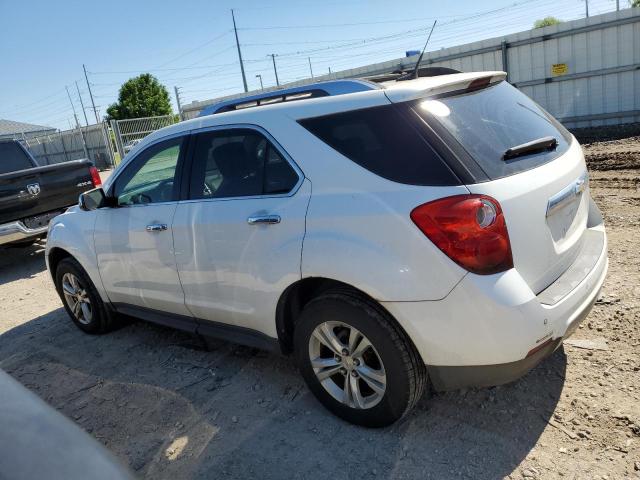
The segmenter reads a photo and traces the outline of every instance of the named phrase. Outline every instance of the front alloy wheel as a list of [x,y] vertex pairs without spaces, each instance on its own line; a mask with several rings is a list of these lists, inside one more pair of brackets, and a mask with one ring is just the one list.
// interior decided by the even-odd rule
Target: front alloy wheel
[[319,382],[333,398],[351,408],[362,409],[372,408],[380,402],[386,390],[386,375],[383,363],[378,353],[372,345],[368,338],[355,328],[344,323],[336,321],[323,322],[315,328],[309,340],[309,356],[312,368]]
[[65,300],[69,308],[78,322],[84,325],[90,325],[92,318],[92,309],[91,302],[86,289],[78,278],[72,273],[68,272],[63,275],[62,280],[62,288]]

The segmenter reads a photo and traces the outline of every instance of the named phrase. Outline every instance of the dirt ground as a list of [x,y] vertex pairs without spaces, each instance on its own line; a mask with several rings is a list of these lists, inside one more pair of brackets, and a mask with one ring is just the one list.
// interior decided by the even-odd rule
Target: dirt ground
[[99,440],[141,477],[152,478],[436,478],[531,478],[602,479],[640,478],[640,156],[640,137],[585,145],[591,169],[592,194],[605,215],[609,238],[610,271],[600,301],[571,340],[588,340],[581,347],[566,345],[518,382],[497,388],[459,391],[424,398],[408,418],[385,430],[370,430],[348,425],[325,411],[307,390],[290,359],[227,343],[212,341],[207,352],[197,337],[138,321],[106,336],[87,336],[74,327],[64,312],[45,269],[42,246],[0,250],[0,366]]

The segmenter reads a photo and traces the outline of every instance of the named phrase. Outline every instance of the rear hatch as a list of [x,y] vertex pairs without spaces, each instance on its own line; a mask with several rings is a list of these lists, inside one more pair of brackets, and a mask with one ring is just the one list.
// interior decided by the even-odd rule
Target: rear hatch
[[457,160],[466,164],[473,178],[465,185],[471,193],[488,195],[496,199],[502,206],[511,243],[514,266],[535,293],[542,291],[562,274],[576,258],[580,251],[587,223],[589,203],[586,167],[581,149],[576,140],[552,117],[528,97],[497,76],[479,74],[477,78],[465,78],[464,84],[455,88],[448,86],[447,91],[431,92],[417,99],[409,100],[406,94],[392,90],[386,93],[392,102],[412,102],[412,110],[455,151]]

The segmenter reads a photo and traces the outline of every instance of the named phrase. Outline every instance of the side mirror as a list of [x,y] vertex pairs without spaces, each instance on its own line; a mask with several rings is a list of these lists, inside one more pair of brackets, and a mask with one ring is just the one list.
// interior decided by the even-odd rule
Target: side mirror
[[89,211],[104,207],[108,207],[113,206],[113,199],[107,197],[103,189],[99,187],[80,194],[79,199],[79,208],[85,211]]

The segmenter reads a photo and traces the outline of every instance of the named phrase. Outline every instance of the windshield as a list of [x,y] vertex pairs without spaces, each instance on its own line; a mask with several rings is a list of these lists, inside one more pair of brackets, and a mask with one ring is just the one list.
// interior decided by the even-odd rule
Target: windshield
[[19,145],[14,142],[0,142],[0,174],[3,174],[20,170],[31,168],[33,167],[28,157]]
[[[554,118],[527,96],[506,82],[502,81],[490,87],[477,91],[431,99],[419,100],[414,106],[415,111],[427,121],[436,120],[454,137],[474,159],[491,179],[499,178],[531,169],[555,159],[568,149],[571,136]],[[506,151],[515,147],[545,138],[550,137],[557,139],[557,145],[554,149],[540,150],[508,160],[504,159]]]

